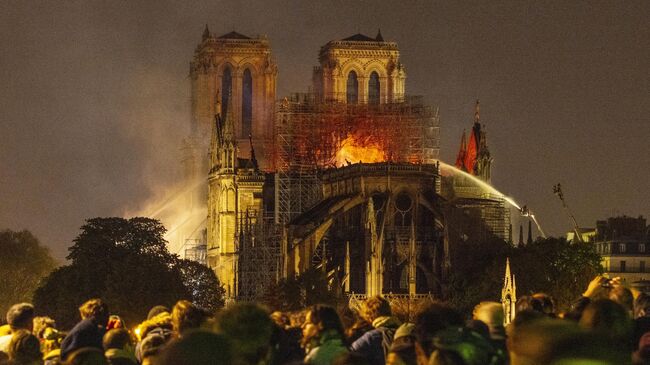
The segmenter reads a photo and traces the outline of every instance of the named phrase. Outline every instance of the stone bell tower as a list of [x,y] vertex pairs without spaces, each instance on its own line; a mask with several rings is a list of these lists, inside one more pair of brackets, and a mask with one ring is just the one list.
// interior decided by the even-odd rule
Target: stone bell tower
[[405,69],[399,59],[399,50],[396,43],[384,41],[380,31],[376,37],[372,38],[362,34],[357,34],[341,40],[331,41],[322,47],[319,54],[320,66],[314,68],[313,81],[314,91],[319,94],[326,100],[333,100],[350,103],[371,104],[389,103],[402,100],[404,96],[406,74]]
[[[260,168],[265,171],[271,167],[272,161],[266,159],[272,150],[273,136],[273,112],[276,90],[277,66],[271,55],[271,49],[265,36],[249,37],[233,31],[218,37],[214,36],[206,26],[200,43],[197,47],[190,65],[192,128],[193,133],[208,142],[215,113],[215,106],[218,98],[223,109],[221,115],[231,115],[234,121],[234,136],[240,144],[248,143],[250,135],[260,158]],[[242,151],[242,157],[248,158],[249,151]],[[227,110],[231,104],[233,110]]]

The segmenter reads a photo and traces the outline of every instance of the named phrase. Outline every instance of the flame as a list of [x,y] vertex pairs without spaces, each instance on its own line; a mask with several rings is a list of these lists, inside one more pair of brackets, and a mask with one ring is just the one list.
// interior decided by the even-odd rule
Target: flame
[[369,138],[364,139],[354,135],[348,134],[347,138],[342,141],[340,149],[337,152],[335,158],[335,165],[338,167],[360,162],[367,163],[383,162],[387,160],[384,148],[378,143],[369,139]]

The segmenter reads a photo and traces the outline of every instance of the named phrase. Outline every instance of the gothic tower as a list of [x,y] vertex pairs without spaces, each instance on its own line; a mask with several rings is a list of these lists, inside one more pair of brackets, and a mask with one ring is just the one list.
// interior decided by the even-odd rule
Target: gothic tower
[[359,34],[340,40],[329,42],[321,48],[319,56],[320,66],[314,68],[313,79],[313,85],[314,91],[326,100],[334,100],[350,103],[363,103],[376,104],[396,101],[400,101],[404,98],[406,72],[399,59],[399,51],[396,43],[384,41],[380,31],[375,38]]
[[[277,67],[271,56],[271,51],[268,40],[263,35],[253,38],[234,32],[217,37],[210,33],[206,25],[201,42],[196,49],[190,65],[191,89],[192,133],[207,141],[215,113],[215,106],[218,97],[223,108],[222,115],[231,115],[234,121],[233,134],[239,143],[245,143],[252,135],[252,140],[262,158],[259,163],[264,170],[271,168],[272,161],[265,159],[271,152],[273,141],[273,113],[276,90]],[[232,110],[227,110],[230,102],[232,100]],[[247,155],[248,151],[243,151],[242,155]]]
[[[220,99],[216,98],[214,119],[211,137],[209,160],[211,168],[208,177],[207,255],[208,266],[213,269],[226,290],[227,298],[237,298],[239,282],[238,272],[239,256],[238,239],[241,232],[238,225],[250,216],[257,216],[262,208],[262,192],[264,181],[264,175],[260,171],[251,145],[250,158],[239,158],[238,140],[235,125],[233,108],[234,98],[229,97],[227,109],[222,110]],[[225,111],[225,120],[221,117]]]
[[502,290],[502,297],[501,302],[503,306],[504,312],[504,324],[510,324],[514,318],[516,311],[516,299],[517,301],[515,276],[511,273],[509,261],[509,257],[506,260],[506,265],[504,282],[504,286]]

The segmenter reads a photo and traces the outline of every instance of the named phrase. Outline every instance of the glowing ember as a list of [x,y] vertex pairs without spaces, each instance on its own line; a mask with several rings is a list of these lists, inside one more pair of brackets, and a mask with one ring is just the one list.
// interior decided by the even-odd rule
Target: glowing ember
[[349,164],[362,162],[367,163],[383,162],[387,160],[385,151],[380,144],[369,139],[364,139],[348,134],[347,138],[341,142],[341,147],[337,152],[335,158],[335,163],[337,167],[344,166]]

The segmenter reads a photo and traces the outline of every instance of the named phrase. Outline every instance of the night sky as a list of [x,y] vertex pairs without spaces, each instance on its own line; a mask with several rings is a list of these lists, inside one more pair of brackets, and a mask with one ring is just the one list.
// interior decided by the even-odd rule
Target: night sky
[[235,30],[246,35],[267,34],[279,69],[277,97],[308,89],[319,48],[327,42],[360,33],[374,37],[379,27],[385,39],[398,43],[407,73],[407,93],[424,95],[427,103],[441,107],[441,158],[453,164],[463,129],[471,129],[475,99],[481,100],[481,118],[486,127],[493,163],[493,185],[533,211],[549,235],[563,235],[572,225],[552,191],[553,184],[561,182],[567,201],[581,226],[594,226],[596,220],[615,215],[650,216],[650,25],[650,1],[333,1],[174,1],[0,1],[0,229],[29,229],[61,259],[86,218],[126,214],[137,209],[180,179],[180,139],[189,132],[189,63],[206,23],[217,36]]

